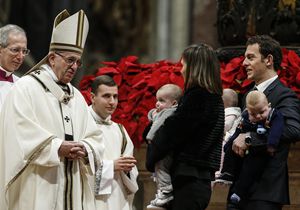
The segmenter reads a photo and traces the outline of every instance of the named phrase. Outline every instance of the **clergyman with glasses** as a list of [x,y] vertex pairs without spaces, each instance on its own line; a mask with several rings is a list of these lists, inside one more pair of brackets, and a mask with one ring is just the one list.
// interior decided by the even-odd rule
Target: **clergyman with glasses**
[[51,41],[48,55],[16,82],[7,96],[0,115],[0,202],[1,210],[17,209],[22,210],[33,210],[50,209],[63,210],[67,209],[78,210],[96,210],[93,184],[89,183],[93,180],[94,174],[101,166],[103,148],[102,132],[97,127],[88,109],[86,102],[81,94],[70,82],[82,64],[81,59],[88,31],[88,20],[82,9],[71,16],[65,9],[55,18],[53,28]]
[[12,24],[8,24],[0,28],[0,111],[2,106],[2,105],[6,96],[14,82],[18,80],[17,76],[13,74],[21,66],[24,61],[26,55],[28,55],[30,51],[27,47],[27,39],[25,31],[21,27]]

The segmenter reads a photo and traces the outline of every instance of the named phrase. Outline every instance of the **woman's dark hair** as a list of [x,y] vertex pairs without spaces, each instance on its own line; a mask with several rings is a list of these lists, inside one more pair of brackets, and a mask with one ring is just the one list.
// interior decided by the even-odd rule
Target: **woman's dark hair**
[[186,64],[186,69],[184,74],[185,80],[185,89],[192,88],[190,87],[198,86],[202,87],[206,89],[210,92],[222,95],[222,84],[220,74],[220,68],[219,61],[217,57],[216,52],[207,44],[202,43],[198,45],[192,45],[185,49],[182,55],[183,62]]

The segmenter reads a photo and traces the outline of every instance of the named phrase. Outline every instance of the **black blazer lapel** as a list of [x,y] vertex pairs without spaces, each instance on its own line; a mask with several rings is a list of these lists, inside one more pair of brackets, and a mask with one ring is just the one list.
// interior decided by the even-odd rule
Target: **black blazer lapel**
[[273,90],[275,87],[282,83],[280,82],[279,78],[278,78],[272,82],[265,90],[264,93],[267,97],[267,99],[269,95]]

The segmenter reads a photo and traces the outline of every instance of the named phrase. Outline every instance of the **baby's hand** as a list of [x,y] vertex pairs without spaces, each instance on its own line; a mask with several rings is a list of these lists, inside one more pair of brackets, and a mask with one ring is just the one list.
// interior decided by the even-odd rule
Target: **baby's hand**
[[156,108],[152,113],[152,117],[154,117],[158,112],[158,110]]

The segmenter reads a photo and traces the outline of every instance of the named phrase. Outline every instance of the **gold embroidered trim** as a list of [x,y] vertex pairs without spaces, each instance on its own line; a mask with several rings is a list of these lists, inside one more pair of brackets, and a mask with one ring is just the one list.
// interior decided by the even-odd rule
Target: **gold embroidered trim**
[[51,46],[62,46],[69,47],[67,46],[71,47],[75,47],[82,50],[84,49],[80,46],[79,46],[72,44],[62,43],[56,42],[54,42],[49,45]]
[[58,27],[56,26],[58,25],[63,21],[70,16],[68,12],[66,11],[68,10],[64,10],[60,15],[61,16],[59,16],[55,19],[54,26],[54,27]]
[[101,165],[100,161],[97,161],[96,156],[97,158],[95,151],[89,142],[88,142],[84,140],[81,141],[84,142],[89,146],[92,151],[94,158],[95,164],[94,162],[95,167],[95,171],[97,171],[101,166]]
[[84,21],[84,14],[82,10],[80,10],[78,16],[78,23],[77,30],[76,45],[80,47],[82,42],[83,31]]
[[34,151],[30,154],[27,162],[23,168],[11,179],[6,188],[6,193],[9,188],[16,180],[25,170],[31,162],[37,158],[45,147],[55,138],[57,138],[53,136],[49,138],[44,142]]

